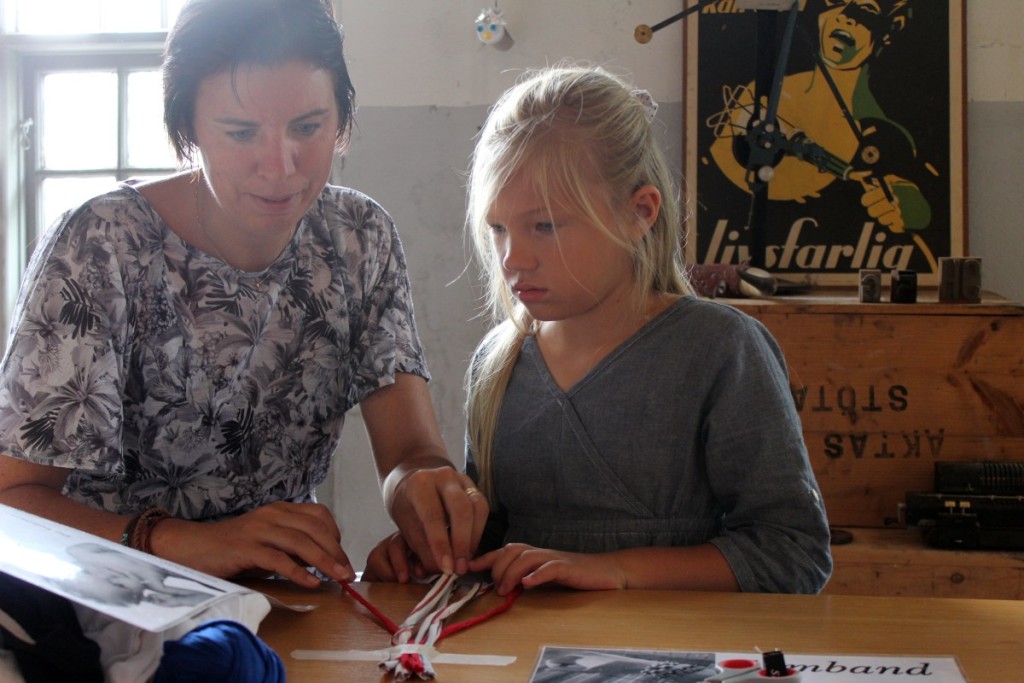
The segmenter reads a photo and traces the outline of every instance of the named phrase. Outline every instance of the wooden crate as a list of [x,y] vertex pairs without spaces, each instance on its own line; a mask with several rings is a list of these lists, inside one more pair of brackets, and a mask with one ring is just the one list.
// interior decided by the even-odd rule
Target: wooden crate
[[933,549],[923,545],[919,531],[912,529],[862,529],[850,529],[854,540],[846,545],[832,546],[834,572],[823,593],[828,594],[1009,599],[1024,599],[1024,552]]
[[935,290],[922,290],[915,304],[860,304],[854,290],[826,290],[807,295],[760,300],[738,299],[722,300],[760,319],[780,342],[789,366],[791,388],[799,410],[812,465],[824,495],[831,524],[840,526],[881,527],[893,524],[907,491],[933,491],[935,460],[983,461],[1024,460],[1024,306],[987,293],[979,304],[939,304]]

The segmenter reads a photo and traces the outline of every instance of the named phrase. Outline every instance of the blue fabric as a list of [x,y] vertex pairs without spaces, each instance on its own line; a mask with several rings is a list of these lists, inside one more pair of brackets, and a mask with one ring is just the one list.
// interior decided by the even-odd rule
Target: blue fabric
[[231,620],[211,620],[200,625],[178,640],[164,642],[164,653],[153,683],[186,683],[216,681],[224,683],[276,683],[285,681],[285,670],[280,657],[261,640],[242,624]]
[[17,623],[35,643],[26,642],[0,626],[0,648],[11,650],[23,679],[28,683],[49,683],[53,681],[74,681],[82,683],[104,683],[104,674],[100,661],[100,646],[84,635],[71,602],[67,599],[8,574],[0,573],[0,610]]

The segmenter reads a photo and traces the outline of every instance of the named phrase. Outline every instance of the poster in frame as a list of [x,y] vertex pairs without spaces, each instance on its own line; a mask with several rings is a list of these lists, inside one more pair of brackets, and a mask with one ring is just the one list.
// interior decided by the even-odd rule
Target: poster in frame
[[[759,0],[717,0],[684,21],[684,197],[687,207],[687,261],[702,264],[752,262],[787,280],[825,286],[855,286],[860,269],[914,270],[921,285],[938,285],[938,258],[965,255],[967,247],[965,180],[964,0],[801,0],[789,33],[790,10],[750,9]],[[776,154],[759,176],[750,163],[749,130],[774,110]],[[772,104],[771,72],[780,64],[780,54],[785,55],[782,81]],[[752,218],[753,197],[757,186],[762,187],[761,218]],[[788,33],[792,40],[788,52],[782,49]]]

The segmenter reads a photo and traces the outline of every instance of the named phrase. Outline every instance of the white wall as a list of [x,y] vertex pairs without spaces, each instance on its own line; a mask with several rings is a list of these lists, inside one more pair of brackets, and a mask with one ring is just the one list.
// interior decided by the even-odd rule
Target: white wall
[[1017,0],[970,0],[967,6],[968,80],[968,98],[970,102],[1024,102],[1024,42],[1022,38],[1024,27],[1024,6]]
[[1020,229],[1021,211],[1024,206],[1020,184],[1024,150],[1024,5],[1019,0],[971,0],[967,3],[968,185],[967,193],[969,210],[968,225],[970,251],[983,259],[983,282],[985,287],[1015,301],[1024,301],[1024,280],[1019,276],[1024,262],[1024,238]]
[[474,22],[482,7],[492,6],[490,0],[433,0],[429,2],[409,2],[405,0],[334,0],[340,9],[338,16],[347,33],[347,55],[361,106],[400,107],[423,105],[454,107],[491,104],[523,68],[540,67],[567,57],[589,60],[614,69],[626,69],[659,100],[681,101],[682,48],[679,22],[656,33],[652,42],[642,46],[632,38],[636,24],[653,25],[681,11],[681,0],[521,0],[496,3],[504,14],[515,44],[505,52],[483,45],[476,37]]
[[[421,333],[434,377],[430,385],[450,451],[462,462],[462,377],[468,356],[484,328],[484,322],[473,318],[476,307],[461,231],[463,204],[462,172],[488,105],[526,68],[542,66],[567,58],[596,62],[630,77],[662,103],[658,118],[669,155],[678,154],[682,123],[682,26],[678,23],[656,33],[652,42],[641,46],[632,35],[636,24],[654,25],[682,10],[682,0],[508,0],[500,3],[515,45],[505,52],[484,45],[475,38],[474,21],[485,1],[334,0],[347,33],[347,53],[357,92],[359,130],[338,179],[376,197],[396,217],[409,259]],[[1024,243],[1017,228],[1022,194],[1017,184],[1024,147],[1024,17],[1020,0],[969,0],[967,15],[969,252],[983,258],[984,286],[1011,299],[1024,302],[1024,285],[1016,275],[1024,258]],[[323,499],[333,499],[343,527],[345,544],[358,568],[372,543],[392,528],[382,508],[358,414],[351,418],[332,481],[320,491]]]

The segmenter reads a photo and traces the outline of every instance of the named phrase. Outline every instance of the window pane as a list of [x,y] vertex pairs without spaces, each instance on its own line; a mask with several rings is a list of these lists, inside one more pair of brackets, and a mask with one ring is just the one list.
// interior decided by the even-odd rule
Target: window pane
[[75,207],[92,197],[112,189],[116,186],[116,180],[112,175],[103,177],[73,178],[50,178],[42,181],[39,194],[39,224],[41,231],[46,229],[65,211]]
[[117,74],[113,72],[65,72],[46,75],[43,79],[41,109],[42,167],[51,170],[106,168],[116,167],[118,146]]
[[180,12],[187,0],[167,0],[167,24],[168,22],[167,28],[169,29],[173,27]]
[[17,6],[17,31],[27,33],[84,33],[97,31],[99,27],[99,0],[19,0]]
[[[185,0],[8,0],[14,8],[14,32],[23,33],[64,34],[103,32],[143,32],[164,30],[172,26]],[[166,7],[166,18],[163,11]]]
[[161,9],[159,0],[102,0],[101,30],[109,32],[156,31],[161,29]]
[[163,125],[163,100],[161,74],[160,70],[132,71],[127,80],[127,165],[131,167],[154,168],[174,168],[177,162]]

